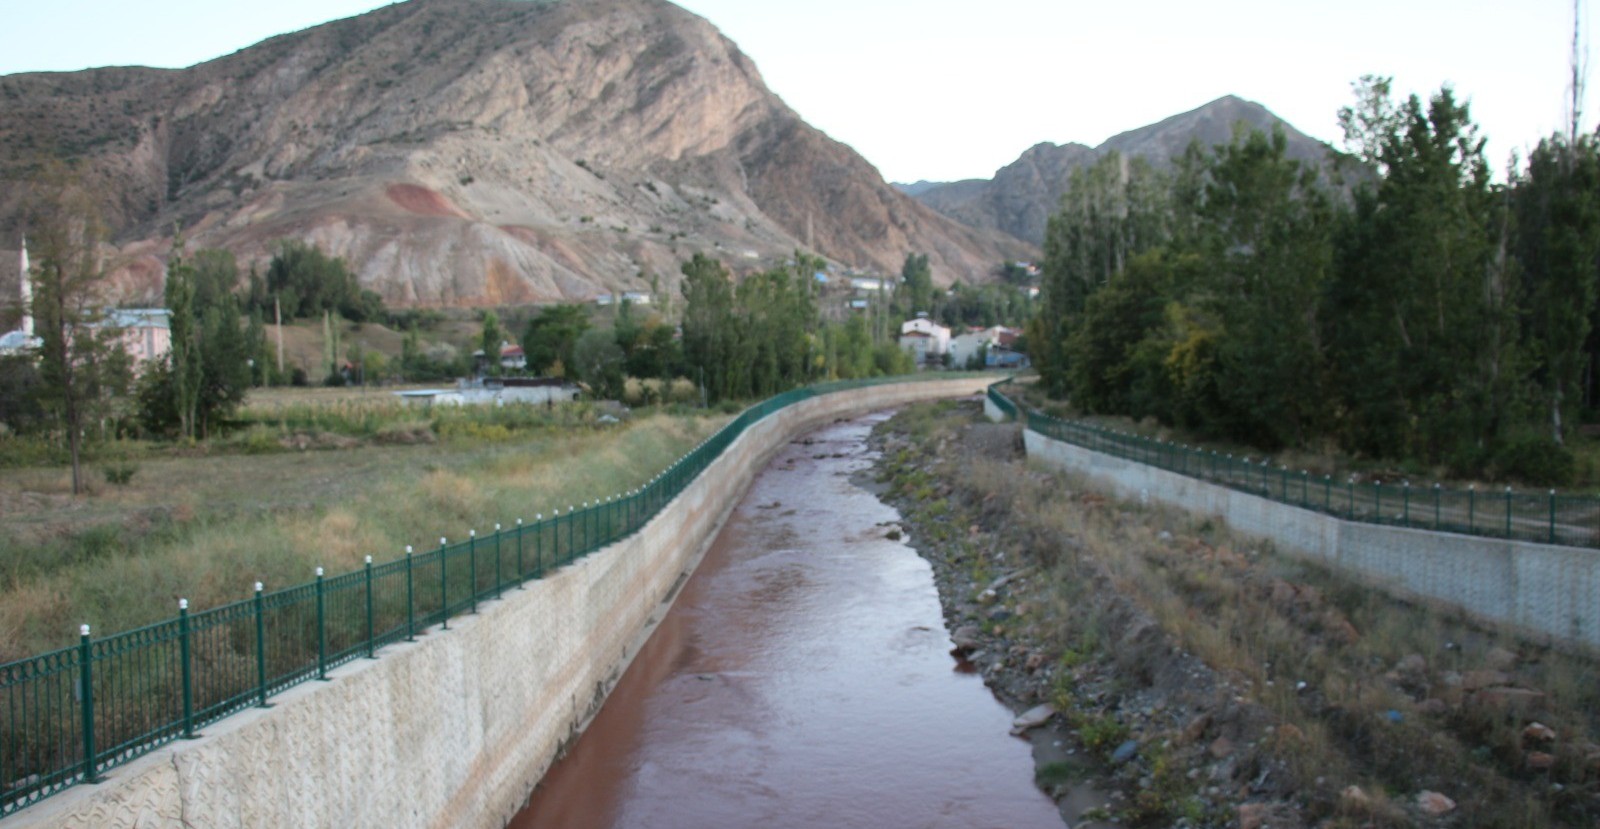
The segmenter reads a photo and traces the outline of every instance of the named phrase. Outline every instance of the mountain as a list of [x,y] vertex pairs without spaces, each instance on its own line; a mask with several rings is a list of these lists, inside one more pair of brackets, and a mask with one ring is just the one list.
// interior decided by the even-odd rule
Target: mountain
[[1241,121],[1253,128],[1268,132],[1276,126],[1285,130],[1289,157],[1318,164],[1326,157],[1327,145],[1306,136],[1259,104],[1228,95],[1192,111],[1171,117],[1157,123],[1116,135],[1095,148],[1073,143],[1058,145],[1042,142],[1025,151],[1016,161],[998,170],[992,180],[978,179],[931,185],[925,182],[901,189],[940,213],[976,228],[1000,231],[1036,245],[1042,245],[1048,216],[1054,213],[1075,169],[1087,166],[1113,150],[1125,156],[1142,156],[1160,167],[1183,153],[1192,140],[1208,146],[1230,142],[1234,125]]
[[280,238],[306,239],[351,263],[361,283],[396,305],[488,305],[580,299],[604,292],[646,289],[650,274],[675,283],[679,262],[702,250],[743,271],[774,264],[801,247],[848,266],[894,272],[909,251],[927,253],[939,282],[975,278],[1030,248],[1002,234],[965,227],[897,192],[857,153],[807,125],[765,86],[754,64],[708,22],[663,0],[413,0],[266,41],[188,69],[116,68],[0,76],[0,248],[11,248],[22,231],[26,180],[41,156],[77,158],[103,203],[118,249],[111,261],[128,294],[156,297],[174,225],[196,246],[227,247],[246,264],[263,264]]

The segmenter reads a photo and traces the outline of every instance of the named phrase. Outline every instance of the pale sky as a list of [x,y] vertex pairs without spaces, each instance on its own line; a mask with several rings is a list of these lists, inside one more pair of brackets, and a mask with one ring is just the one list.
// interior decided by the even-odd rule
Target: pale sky
[[[1350,83],[1365,73],[1395,76],[1397,92],[1426,94],[1447,83],[1472,104],[1472,114],[1489,140],[1489,158],[1496,168],[1565,123],[1572,0],[1356,0],[1305,2],[1282,0],[1147,0],[1141,3],[1070,0],[790,0],[684,0],[681,4],[711,21],[753,58],[770,87],[811,124],[862,153],[891,182],[987,177],[1038,141],[1095,143],[1232,93],[1259,102],[1313,137],[1339,143],[1336,110],[1351,101]],[[247,3],[199,0],[0,0],[0,74],[111,65],[186,66],[235,51],[265,38],[386,5],[372,0],[275,0]],[[1590,93],[1584,122],[1592,128],[1600,106]],[[1586,19],[1586,37],[1598,28]]]

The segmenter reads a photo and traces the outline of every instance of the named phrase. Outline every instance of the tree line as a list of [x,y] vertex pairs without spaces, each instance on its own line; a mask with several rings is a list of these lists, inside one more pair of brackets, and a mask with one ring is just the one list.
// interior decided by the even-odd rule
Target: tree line
[[1167,171],[1113,153],[1077,173],[1047,229],[1040,308],[1028,335],[1044,387],[1084,411],[1151,417],[1205,436],[1253,444],[1263,449],[1336,447],[1361,456],[1446,466],[1454,473],[1563,483],[1575,472],[1570,441],[1581,418],[1596,410],[1594,324],[1600,268],[1600,147],[1594,135],[1554,134],[1512,165],[1505,183],[1494,182],[1478,128],[1448,86],[1427,98],[1395,99],[1388,78],[1366,77],[1356,84],[1356,102],[1339,113],[1349,152],[1312,165],[1290,159],[1284,134],[1238,129],[1228,145],[1190,147]]

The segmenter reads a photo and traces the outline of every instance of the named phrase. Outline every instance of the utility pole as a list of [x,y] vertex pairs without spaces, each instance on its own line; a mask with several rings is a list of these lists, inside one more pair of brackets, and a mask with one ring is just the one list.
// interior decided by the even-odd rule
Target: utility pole
[[277,361],[277,368],[280,379],[284,372],[284,357],[282,323],[281,304],[279,297],[275,295],[274,300],[276,327]]

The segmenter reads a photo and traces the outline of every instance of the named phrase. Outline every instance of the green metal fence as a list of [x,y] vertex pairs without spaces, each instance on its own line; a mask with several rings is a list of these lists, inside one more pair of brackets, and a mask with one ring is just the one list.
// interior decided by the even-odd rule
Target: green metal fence
[[[1240,457],[1051,417],[1032,410],[1025,411],[1026,428],[1043,435],[1106,454],[1200,479],[1287,504],[1361,522],[1578,547],[1600,547],[1600,498],[1562,495],[1553,490],[1542,492],[1517,492],[1509,487],[1491,490],[1448,488],[1438,484],[1414,486],[1408,481],[1336,479],[1276,465],[1265,457]],[[988,399],[1015,420],[1022,410],[1001,391],[1002,382],[988,388]]]
[[671,501],[752,424],[779,409],[822,394],[880,384],[965,376],[952,372],[933,378],[915,376],[826,383],[785,392],[751,407],[639,489],[597,501],[574,504],[450,542],[442,537],[437,548],[417,552],[408,547],[402,558],[330,577],[318,568],[313,582],[268,592],[258,582],[250,599],[192,614],[182,601],[176,618],[98,639],[83,625],[78,645],[0,665],[0,816],[5,816],[78,783],[95,781],[106,771],[174,740],[196,737],[207,725],[247,707],[265,706],[272,695],[306,681],[326,680],[329,670],[356,659],[371,658],[387,643],[412,640],[420,630],[478,610],[479,605],[635,532]]

